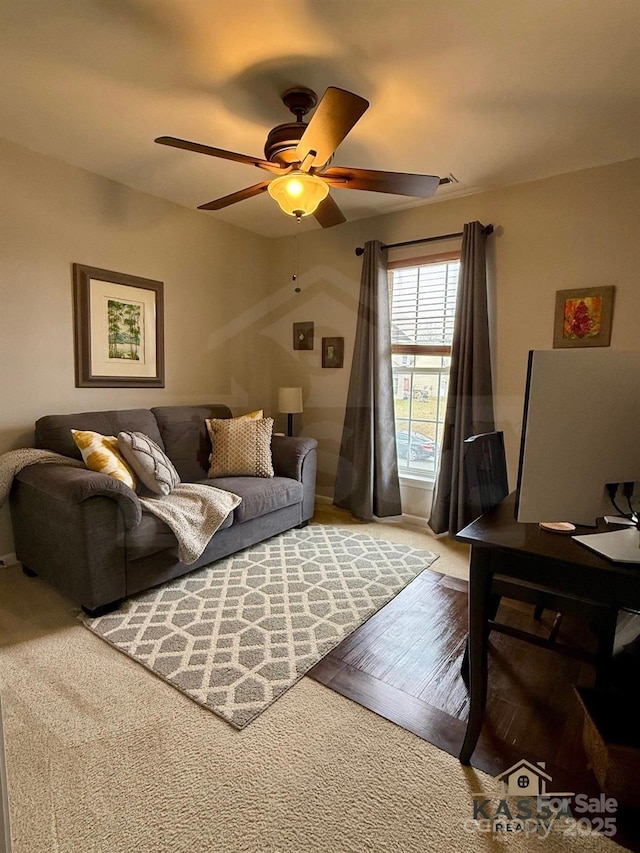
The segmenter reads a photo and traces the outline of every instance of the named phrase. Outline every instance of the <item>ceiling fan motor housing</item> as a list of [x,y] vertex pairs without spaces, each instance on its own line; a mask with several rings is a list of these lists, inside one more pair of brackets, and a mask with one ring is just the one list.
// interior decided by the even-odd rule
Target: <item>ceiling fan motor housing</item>
[[268,135],[264,150],[265,158],[271,162],[276,162],[286,166],[299,161],[296,155],[296,148],[307,126],[306,122],[301,121],[278,125],[273,128]]
[[307,126],[302,117],[317,105],[317,95],[313,90],[300,86],[286,90],[281,97],[284,104],[296,117],[296,122],[281,124],[273,128],[268,135],[264,150],[266,159],[287,166],[298,161],[295,150]]

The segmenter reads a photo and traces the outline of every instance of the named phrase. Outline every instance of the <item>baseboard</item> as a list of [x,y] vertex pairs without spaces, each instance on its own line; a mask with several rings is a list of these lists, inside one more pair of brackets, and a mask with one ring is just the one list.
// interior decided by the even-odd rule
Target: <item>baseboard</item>
[[[399,522],[416,527],[425,528],[430,534],[432,529],[428,528],[428,520],[424,517],[403,513],[400,519],[396,516],[388,519],[381,518],[375,520],[380,523],[397,523]],[[327,496],[315,494],[315,499],[316,503],[328,505],[329,504],[333,504],[333,499]]]
[[2,555],[0,555],[0,567],[4,566],[7,567],[18,563],[17,557],[14,551],[10,553]]
[[424,517],[413,515],[403,513],[402,517],[402,521],[407,524],[414,526],[425,528],[430,531],[430,528],[428,528],[428,520]]

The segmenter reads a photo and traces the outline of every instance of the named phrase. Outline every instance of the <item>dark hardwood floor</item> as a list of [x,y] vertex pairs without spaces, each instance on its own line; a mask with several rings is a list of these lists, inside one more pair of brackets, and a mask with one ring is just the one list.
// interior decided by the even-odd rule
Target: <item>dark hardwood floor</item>
[[[467,582],[426,569],[423,573],[309,672],[314,679],[457,757],[463,740],[468,712],[468,694],[460,673],[467,631]],[[591,664],[494,632],[490,636],[489,688],[484,727],[470,764],[496,777],[522,757],[532,762],[546,761],[546,771],[553,779],[553,790],[599,795],[598,785],[590,770],[582,742],[584,716],[573,686],[593,686],[594,673]],[[533,619],[533,607],[502,600],[499,618],[521,629],[547,635],[556,614],[545,610],[540,625]],[[595,638],[586,624],[565,614],[561,623],[558,642],[594,649]],[[640,812],[619,811],[617,841],[630,849],[640,850]],[[636,632],[637,617],[624,617],[624,639]],[[638,659],[625,654],[620,660],[631,659],[634,683],[638,683]]]

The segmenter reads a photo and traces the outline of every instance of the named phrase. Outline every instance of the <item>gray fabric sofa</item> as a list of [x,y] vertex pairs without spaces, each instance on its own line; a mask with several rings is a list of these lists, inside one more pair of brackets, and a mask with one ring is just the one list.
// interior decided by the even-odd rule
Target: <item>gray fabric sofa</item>
[[144,511],[136,493],[118,479],[80,467],[36,464],[23,468],[15,478],[10,499],[16,554],[27,574],[36,574],[63,591],[92,616],[117,608],[122,599],[191,571],[289,529],[304,526],[313,515],[316,472],[316,443],[315,439],[272,436],[273,478],[234,476],[207,480],[211,446],[204,419],[232,417],[231,409],[222,405],[176,406],[44,416],[36,422],[35,446],[81,460],[70,429],[91,430],[107,435],[116,435],[121,431],[141,431],[153,439],[171,459],[183,482],[207,483],[242,496],[242,500],[211,539],[198,561],[187,566],[178,559],[178,544],[172,530],[155,516]]

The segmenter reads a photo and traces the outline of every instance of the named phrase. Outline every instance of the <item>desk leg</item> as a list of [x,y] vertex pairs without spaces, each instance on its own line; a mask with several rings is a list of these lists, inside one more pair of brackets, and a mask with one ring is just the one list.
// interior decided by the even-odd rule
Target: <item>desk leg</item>
[[487,695],[487,660],[489,608],[492,572],[491,567],[490,552],[488,548],[472,546],[470,565],[469,598],[468,607],[468,642],[470,710],[465,737],[459,759],[464,764],[468,764],[476,745],[481,730]]
[[598,645],[596,661],[596,677],[595,684],[596,688],[602,688],[606,687],[610,678],[611,674],[613,654],[617,621],[617,610],[611,608],[600,617],[597,628],[598,640]]

